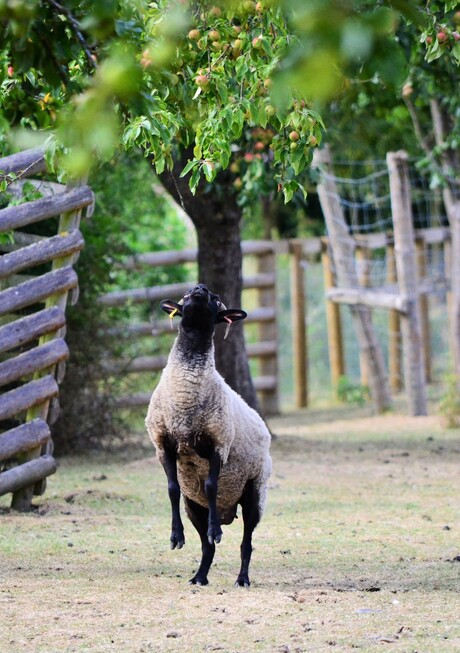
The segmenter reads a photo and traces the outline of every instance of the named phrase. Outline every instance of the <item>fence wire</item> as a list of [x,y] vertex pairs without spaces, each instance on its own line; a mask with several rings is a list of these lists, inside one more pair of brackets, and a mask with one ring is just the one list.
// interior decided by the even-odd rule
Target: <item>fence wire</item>
[[[399,290],[394,280],[396,267],[392,237],[393,223],[388,169],[385,160],[364,162],[336,162],[334,169],[339,174],[322,173],[327,181],[332,181],[336,190],[328,195],[339,205],[345,220],[347,232],[341,229],[343,242],[351,236],[355,239],[356,249],[351,248],[349,257],[341,262],[351,274],[358,278],[359,285],[370,288],[376,292],[395,293]],[[429,378],[437,380],[449,370],[448,337],[446,320],[447,302],[445,282],[448,263],[443,243],[416,247],[415,252],[419,281],[429,282],[432,289],[426,300],[426,322],[428,345],[430,352]],[[411,208],[414,230],[448,227],[448,223],[442,198],[442,189],[430,187],[430,178],[410,163]],[[366,372],[361,369],[357,339],[355,335],[349,310],[342,305],[341,314],[346,375],[354,383],[366,383]],[[393,332],[388,309],[373,309],[373,323],[388,366],[389,347],[392,340],[402,352],[402,345],[399,332]],[[377,234],[385,235],[385,245],[370,248],[360,247],[366,238]],[[317,317],[314,311],[309,317],[309,329],[313,333],[322,329],[313,322]],[[322,362],[310,360],[310,377],[315,378],[314,369],[322,367]],[[404,373],[400,369],[399,385],[404,385]],[[332,262],[335,278],[338,271]],[[316,390],[311,383],[311,390],[314,396]],[[340,170],[346,170],[346,175],[340,174]],[[314,357],[315,347],[309,353]],[[309,293],[314,292],[309,283]],[[324,326],[326,316],[321,316]],[[323,347],[321,356],[326,355]]]

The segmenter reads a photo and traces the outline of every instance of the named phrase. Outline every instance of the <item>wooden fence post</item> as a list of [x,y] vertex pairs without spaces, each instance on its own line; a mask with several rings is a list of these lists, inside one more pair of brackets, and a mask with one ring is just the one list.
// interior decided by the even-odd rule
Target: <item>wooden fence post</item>
[[[331,165],[330,155],[328,149],[315,151],[315,162],[325,169],[318,187],[318,193],[325,218],[338,279],[339,285],[346,288],[359,288],[359,281],[356,269],[355,254],[355,242],[349,233],[340,202],[335,180],[325,171],[330,171]],[[372,322],[372,313],[368,306],[362,304],[350,305],[356,333],[362,353],[369,371],[369,383],[371,395],[377,412],[381,413],[390,407],[391,401],[383,356]]]
[[[401,391],[403,386],[402,379],[401,346],[400,312],[395,309],[390,309],[388,319],[388,329],[389,327],[388,342],[389,372],[389,382],[391,391],[397,393]],[[389,285],[397,285],[396,265],[394,248],[394,244],[392,243],[387,245],[386,250],[387,273],[386,280]]]
[[[370,288],[370,249],[359,244],[356,250],[357,271],[360,284],[363,288]],[[362,386],[369,386],[369,372],[365,356],[360,351],[360,362],[361,382]]]
[[323,238],[322,245],[322,263],[324,283],[324,288],[326,297],[326,316],[329,358],[331,374],[331,381],[335,392],[337,393],[339,378],[345,374],[343,339],[340,309],[340,305],[328,299],[327,298],[327,291],[335,286],[334,276],[332,266],[331,258],[329,254],[327,240]]
[[401,329],[403,341],[403,355],[406,391],[408,395],[409,409],[411,415],[427,415],[427,407],[424,363],[421,337],[419,296],[417,282],[415,241],[413,226],[408,169],[408,158],[404,151],[387,153],[387,163],[389,174],[391,202],[394,230],[396,265],[400,294],[407,304],[406,311],[401,314]]
[[[432,380],[431,357],[431,352],[429,312],[429,299],[427,294],[420,294],[419,298],[420,306],[420,324],[424,358],[425,372],[425,382],[429,384]],[[427,266],[426,245],[424,237],[419,235],[415,240],[418,282],[421,284],[427,275]]]
[[291,263],[291,302],[293,321],[294,372],[295,407],[300,408],[305,408],[308,404],[308,346],[306,332],[306,309],[304,275],[303,260],[303,245],[301,241],[297,240],[292,240],[289,244]]
[[[277,385],[275,382],[275,387],[266,388],[261,391],[261,406],[264,413],[268,415],[273,415],[279,413],[279,406]],[[278,370],[277,353],[275,350],[274,354],[267,356],[261,357],[260,368],[262,378],[278,378]],[[258,272],[262,274],[268,273],[273,275],[276,271],[276,255],[274,250],[267,253],[258,254]],[[276,286],[274,282],[273,285],[260,288],[258,292],[259,296],[259,307],[271,307],[276,306]],[[267,322],[261,322],[259,328],[259,337],[261,342],[276,342],[277,338],[276,320]]]

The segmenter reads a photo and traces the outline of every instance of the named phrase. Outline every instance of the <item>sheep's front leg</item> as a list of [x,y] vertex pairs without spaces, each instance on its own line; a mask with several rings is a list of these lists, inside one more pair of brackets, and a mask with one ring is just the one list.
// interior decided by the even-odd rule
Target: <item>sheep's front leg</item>
[[168,483],[168,493],[171,504],[172,516],[170,544],[171,549],[182,548],[185,543],[184,529],[180,514],[180,499],[181,493],[177,475],[177,460],[175,451],[170,447],[165,447],[161,461],[167,477]]
[[222,537],[222,531],[217,509],[217,502],[218,480],[221,469],[221,458],[217,452],[213,452],[209,460],[209,473],[205,483],[205,492],[208,502],[208,508],[209,512],[208,517],[208,527],[207,536],[210,544],[219,543]]

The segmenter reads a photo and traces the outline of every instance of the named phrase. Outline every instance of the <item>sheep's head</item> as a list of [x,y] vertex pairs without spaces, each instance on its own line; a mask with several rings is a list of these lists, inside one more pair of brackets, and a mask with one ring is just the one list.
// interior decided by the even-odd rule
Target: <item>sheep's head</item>
[[247,318],[247,313],[240,309],[227,309],[220,299],[219,295],[213,293],[203,284],[198,284],[195,288],[186,294],[178,303],[171,300],[163,300],[160,305],[163,310],[172,318],[176,315],[180,316],[182,320],[181,324],[185,330],[192,329],[213,333],[215,324],[223,322],[228,323],[225,338],[232,323]]

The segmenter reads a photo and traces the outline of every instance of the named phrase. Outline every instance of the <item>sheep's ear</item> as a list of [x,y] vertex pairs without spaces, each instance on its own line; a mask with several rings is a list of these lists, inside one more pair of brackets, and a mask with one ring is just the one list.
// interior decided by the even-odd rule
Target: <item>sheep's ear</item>
[[160,304],[161,308],[172,317],[177,314],[177,315],[182,316],[182,305],[171,300],[163,300]]
[[216,319],[216,323],[224,322],[231,323],[241,320],[245,319],[247,317],[247,313],[243,310],[239,309],[226,309],[218,312]]

